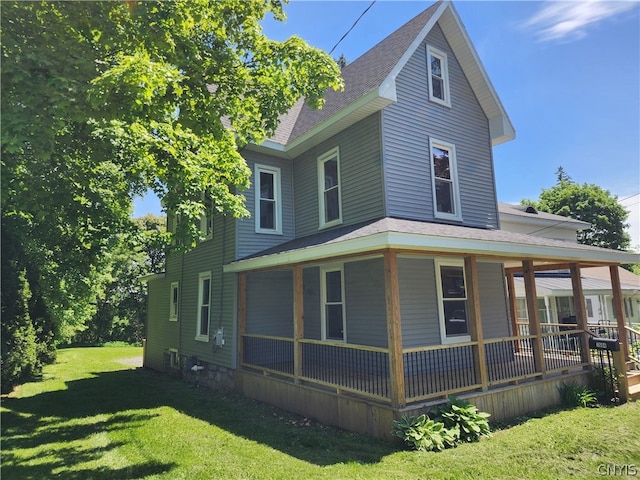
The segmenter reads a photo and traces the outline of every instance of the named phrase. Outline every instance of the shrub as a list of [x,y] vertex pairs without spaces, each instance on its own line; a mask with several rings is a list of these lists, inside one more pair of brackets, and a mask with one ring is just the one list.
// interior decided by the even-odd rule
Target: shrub
[[400,438],[406,443],[416,450],[421,451],[440,451],[448,447],[455,445],[455,437],[445,428],[443,423],[437,422],[431,419],[426,414],[421,415],[408,417],[404,416],[398,421],[393,421],[393,427],[392,434]]
[[574,383],[567,384],[563,383],[559,388],[562,404],[569,406],[576,406],[585,407],[597,405],[597,396],[596,392],[586,386]]
[[490,435],[490,427],[488,421],[490,414],[485,412],[481,412],[472,404],[466,401],[450,396],[447,404],[435,410],[435,419],[443,423],[445,428],[452,432],[456,438],[457,442],[463,443],[478,441],[481,437]]

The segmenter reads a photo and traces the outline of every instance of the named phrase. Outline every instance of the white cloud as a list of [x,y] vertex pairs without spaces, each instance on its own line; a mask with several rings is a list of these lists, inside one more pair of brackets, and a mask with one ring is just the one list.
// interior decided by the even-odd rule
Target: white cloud
[[542,41],[556,40],[570,38],[576,39],[583,38],[586,34],[587,27],[606,19],[638,7],[638,1],[581,0],[567,1],[550,0],[543,2],[543,6],[527,21],[522,26],[534,30],[537,37]]

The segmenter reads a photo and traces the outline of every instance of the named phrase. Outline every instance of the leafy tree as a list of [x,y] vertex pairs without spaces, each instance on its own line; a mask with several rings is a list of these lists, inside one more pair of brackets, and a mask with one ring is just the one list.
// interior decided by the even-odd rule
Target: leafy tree
[[[242,192],[249,184],[250,172],[238,151],[249,142],[260,142],[275,130],[279,117],[301,97],[319,108],[325,89],[342,87],[338,67],[330,56],[295,37],[280,43],[267,39],[261,31],[260,20],[269,13],[279,20],[285,19],[281,0],[176,0],[172,1],[2,2],[1,193],[3,228],[2,243],[20,240],[22,249],[12,249],[6,274],[16,286],[26,274],[31,323],[37,320],[32,311],[36,306],[43,312],[41,338],[50,346],[73,337],[96,314],[96,306],[110,283],[108,251],[119,248],[122,235],[132,231],[130,217],[132,198],[152,188],[168,209],[180,216],[176,245],[189,249],[200,236],[196,221],[207,210],[201,195],[204,191],[218,214],[246,216]],[[18,322],[18,317],[3,315],[3,322]]]
[[98,300],[96,313],[85,329],[76,336],[74,341],[87,344],[98,344],[110,341],[121,341],[131,343],[140,342],[143,337],[146,322],[147,292],[146,284],[139,281],[142,276],[162,272],[164,268],[164,258],[168,245],[168,238],[166,234],[166,217],[149,214],[134,220],[136,231],[126,235],[120,235],[120,242],[108,254],[110,262],[110,280],[105,288],[104,297]]
[[629,213],[618,203],[616,196],[612,196],[610,192],[594,184],[576,184],[561,166],[557,172],[558,180],[557,184],[551,188],[542,190],[538,201],[522,200],[522,204],[532,205],[539,210],[563,216],[590,223],[591,227],[578,233],[578,243],[619,250],[626,250],[630,244],[630,236],[626,230],[628,226],[626,222]]

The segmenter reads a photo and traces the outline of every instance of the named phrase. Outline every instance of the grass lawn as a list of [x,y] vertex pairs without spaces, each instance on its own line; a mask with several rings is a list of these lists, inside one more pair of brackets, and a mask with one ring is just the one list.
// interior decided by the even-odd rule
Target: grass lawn
[[546,414],[494,432],[491,438],[438,453],[422,453],[402,450],[401,446],[330,428],[235,395],[218,395],[134,366],[130,360],[142,353],[140,348],[128,347],[61,349],[58,363],[46,368],[43,381],[23,385],[8,397],[3,397],[1,413],[2,439],[1,475],[3,480],[78,479],[290,479],[446,479],[486,478],[491,479],[599,478],[627,466],[625,471],[640,476],[640,401],[614,408],[578,409]]

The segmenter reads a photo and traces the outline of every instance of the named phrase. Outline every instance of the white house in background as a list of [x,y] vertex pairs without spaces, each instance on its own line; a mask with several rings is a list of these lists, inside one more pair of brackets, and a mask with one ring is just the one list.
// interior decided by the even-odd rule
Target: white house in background
[[[577,231],[583,230],[589,227],[588,223],[561,216],[538,211],[533,206],[515,205],[499,202],[500,225],[502,230],[577,243]],[[536,272],[536,287],[540,320],[545,323],[562,323],[563,319],[575,315],[571,275],[568,270]],[[587,320],[589,324],[616,325],[610,273],[608,267],[581,268],[581,276],[586,305]],[[625,317],[628,324],[640,323],[640,277],[620,267],[619,272]],[[517,303],[518,323],[528,323],[526,304],[524,282],[521,277],[515,277]]]
[[501,229],[511,232],[520,233],[558,240],[569,241],[577,243],[577,231],[581,231],[589,228],[590,224],[585,222],[566,217],[539,211],[532,206],[522,205],[516,205],[500,202],[498,204]]

